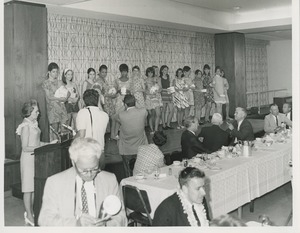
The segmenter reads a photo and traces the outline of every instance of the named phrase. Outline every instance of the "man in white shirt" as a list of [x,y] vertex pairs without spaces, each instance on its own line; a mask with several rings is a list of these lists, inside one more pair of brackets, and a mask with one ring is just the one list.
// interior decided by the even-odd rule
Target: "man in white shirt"
[[78,131],[75,138],[79,137],[84,138],[88,137],[92,138],[96,140],[100,143],[102,149],[104,152],[104,146],[105,144],[104,137],[109,120],[108,114],[99,109],[98,104],[99,94],[96,90],[91,89],[84,91],[83,98],[86,107],[79,111],[76,119],[76,123]]
[[283,114],[285,114],[288,119],[292,121],[292,108],[291,103],[284,103],[283,106],[282,111],[283,109]]
[[282,130],[283,129],[282,122],[290,127],[292,126],[292,124],[291,120],[288,119],[285,114],[279,112],[278,106],[276,104],[272,104],[270,108],[270,114],[266,115],[264,121],[264,131],[267,133],[276,133]]
[[[45,185],[42,205],[38,220],[39,226],[126,226],[127,221],[123,205],[120,206],[119,212],[113,215],[109,215],[100,219],[101,206],[106,197],[113,195],[117,196],[122,201],[119,186],[114,174],[100,170],[101,165],[102,149],[99,143],[95,140],[91,138],[76,138],[73,142],[69,149],[70,157],[73,167],[52,176],[48,178]],[[119,207],[118,202],[110,206]]]

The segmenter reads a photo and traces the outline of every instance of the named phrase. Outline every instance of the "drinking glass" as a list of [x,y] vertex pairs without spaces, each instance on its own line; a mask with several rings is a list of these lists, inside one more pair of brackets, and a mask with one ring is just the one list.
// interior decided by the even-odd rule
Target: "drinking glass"
[[156,167],[154,173],[154,178],[157,179],[159,178],[160,172],[160,168],[158,167]]

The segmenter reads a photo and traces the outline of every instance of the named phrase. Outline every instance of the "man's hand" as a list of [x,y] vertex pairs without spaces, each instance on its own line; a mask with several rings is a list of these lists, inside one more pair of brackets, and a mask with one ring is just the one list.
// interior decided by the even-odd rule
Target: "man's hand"
[[96,218],[95,218],[88,214],[84,214],[84,212],[79,218],[77,221],[77,225],[80,226],[96,226]]
[[95,221],[96,226],[106,226],[107,221],[111,219],[111,217],[112,216],[108,215],[107,216],[101,219],[96,219],[96,223]]
[[282,130],[282,127],[281,126],[277,126],[274,131],[277,133],[278,132]]

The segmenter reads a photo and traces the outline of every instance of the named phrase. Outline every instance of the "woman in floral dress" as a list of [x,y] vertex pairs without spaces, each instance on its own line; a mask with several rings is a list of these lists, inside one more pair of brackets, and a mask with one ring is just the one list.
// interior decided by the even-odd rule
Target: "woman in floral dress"
[[134,96],[136,100],[136,107],[139,108],[145,108],[145,99],[144,95],[145,91],[145,84],[143,79],[141,76],[140,69],[138,66],[134,66],[132,69],[132,76],[131,80],[132,84],[131,91]]
[[175,92],[173,96],[173,101],[175,106],[177,110],[177,119],[178,125],[177,129],[181,129],[184,128],[183,124],[183,120],[185,108],[189,107],[188,99],[184,93],[185,90],[187,90],[185,86],[185,82],[182,77],[183,75],[182,69],[180,67],[176,72],[176,76],[174,80],[173,81],[173,85],[175,88]]
[[[146,97],[145,102],[145,106],[148,111],[149,121],[149,125],[151,132],[151,134],[154,134],[154,131],[158,131],[158,129],[160,121],[160,116],[161,114],[160,109],[162,106],[162,102],[160,93],[160,89],[158,83],[158,77],[154,77],[153,74],[154,76],[155,71],[153,67],[148,67],[146,70],[146,77],[147,77],[145,81],[145,91]],[[153,121],[155,121],[155,124],[153,124]]]
[[[48,66],[48,75],[47,73],[48,78],[43,82],[42,87],[44,89],[46,96],[47,110],[47,114],[50,126],[57,132],[61,130],[61,125],[62,123],[66,124],[68,120],[67,112],[64,104],[68,99],[71,93],[69,92],[68,92],[66,97],[55,97],[55,93],[63,84],[62,82],[57,79],[58,75],[59,69],[58,65],[55,63],[50,63]],[[57,139],[55,135],[52,133],[50,133],[50,139],[52,140]]]
[[192,106],[194,106],[194,101],[193,90],[195,89],[195,85],[194,85],[193,81],[190,76],[191,72],[191,68],[188,66],[184,66],[183,69],[183,79],[185,83],[185,90],[183,91],[186,96],[186,97],[188,101],[189,106],[185,108],[185,115],[184,117],[185,119],[190,116],[190,111]]

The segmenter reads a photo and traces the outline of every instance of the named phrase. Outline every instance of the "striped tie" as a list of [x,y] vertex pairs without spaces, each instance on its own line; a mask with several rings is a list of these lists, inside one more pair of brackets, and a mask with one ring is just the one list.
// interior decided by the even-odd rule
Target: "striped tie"
[[83,181],[81,189],[82,206],[82,213],[89,213],[87,200],[87,196],[86,191],[84,187],[84,185],[85,181]]

